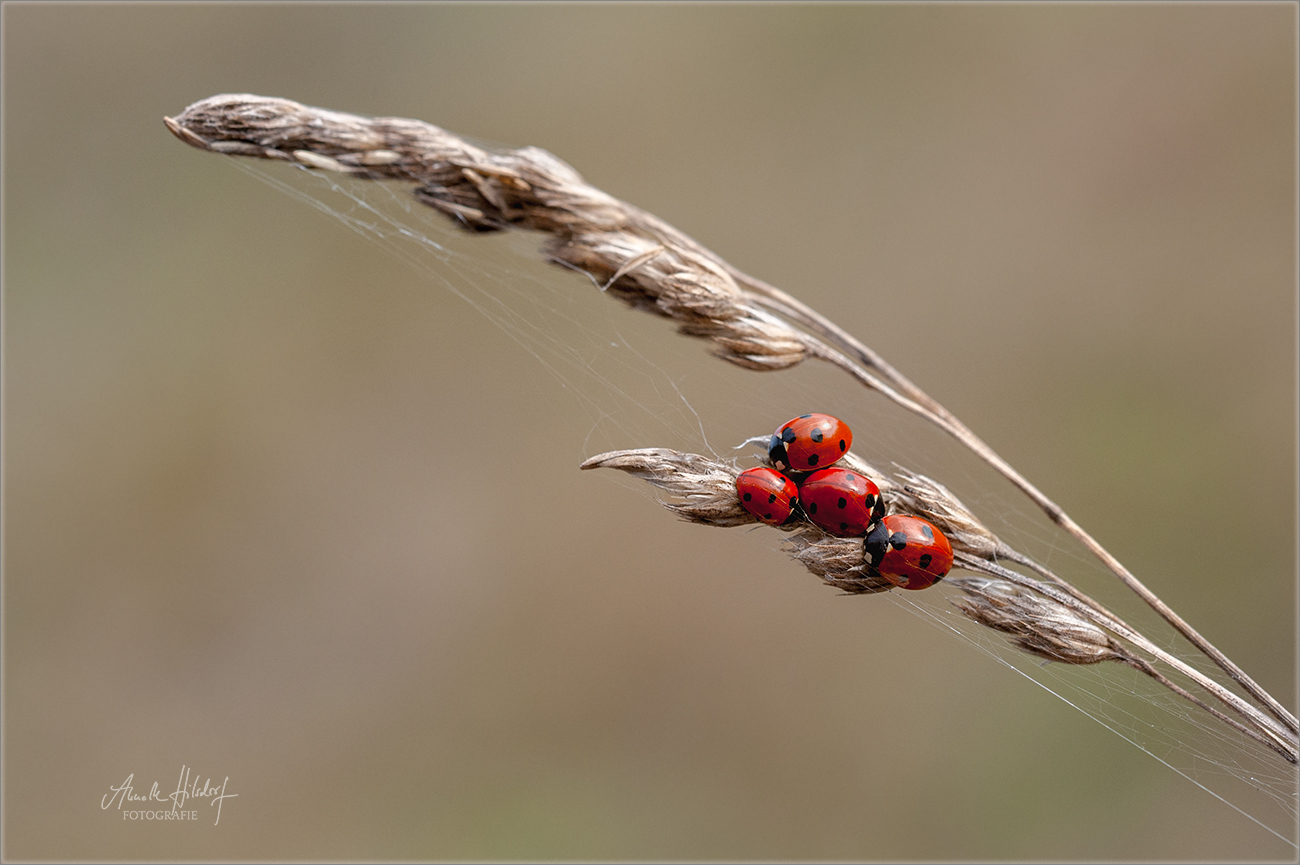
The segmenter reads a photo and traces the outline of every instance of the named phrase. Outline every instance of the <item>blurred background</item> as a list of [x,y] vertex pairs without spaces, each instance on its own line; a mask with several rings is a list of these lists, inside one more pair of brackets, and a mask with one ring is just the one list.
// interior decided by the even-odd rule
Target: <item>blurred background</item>
[[[862,455],[934,473],[1010,539],[1135,618],[1143,613],[1025,500],[955,447],[824,369],[765,375],[727,368],[667,325],[600,296],[585,278],[539,262],[536,237],[464,237],[414,213],[444,250],[416,266],[220,158],[175,141],[161,119],[217,92],[252,92],[360,114],[417,117],[484,142],[548,148],[602,189],[667,219],[744,270],[791,292],[857,334],[958,415],[1277,697],[1294,706],[1296,666],[1296,8],[1291,4],[1173,5],[106,5],[4,4],[4,855],[10,859],[1293,859],[1295,847],[1005,666],[999,637],[952,638],[948,596],[841,598],[782,555],[774,531],[710,530],[676,521],[634,480],[576,471],[583,458],[614,447],[669,446],[718,453],[803,411],[830,411],[852,422]],[[230,784],[218,826],[204,803],[194,824],[130,823],[101,799],[124,780],[170,793],[182,768]],[[1274,801],[1228,800],[1294,841],[1294,779],[1272,765]],[[1189,726],[1188,752],[1228,760],[1235,745]],[[1133,677],[1072,669],[1052,674],[1111,687],[1120,702]],[[537,335],[505,333],[496,304],[545,321]],[[272,165],[260,169],[326,200],[328,188]],[[1212,786],[1220,766],[1207,761],[1193,780]]]

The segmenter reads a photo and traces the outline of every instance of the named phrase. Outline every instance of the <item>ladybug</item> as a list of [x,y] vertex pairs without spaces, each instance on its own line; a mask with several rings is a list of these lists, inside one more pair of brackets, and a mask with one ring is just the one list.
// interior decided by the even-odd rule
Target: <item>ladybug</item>
[[868,563],[890,582],[904,589],[917,590],[927,588],[942,579],[951,569],[953,558],[950,542],[939,529],[926,520],[908,515],[895,514],[884,517],[873,527],[864,540],[865,557]]
[[770,439],[769,448],[769,457],[774,466],[781,471],[809,472],[829,466],[846,453],[852,442],[852,434],[849,426],[835,417],[823,414],[805,414],[791,420],[779,427]]
[[800,502],[809,519],[829,534],[840,537],[856,537],[865,535],[872,524],[879,521],[884,516],[884,504],[877,486],[864,476],[847,469],[835,467],[816,471],[807,478],[799,488]]
[[761,521],[773,525],[781,525],[788,521],[798,506],[798,489],[793,481],[770,468],[758,467],[743,471],[736,479],[736,487],[742,507]]

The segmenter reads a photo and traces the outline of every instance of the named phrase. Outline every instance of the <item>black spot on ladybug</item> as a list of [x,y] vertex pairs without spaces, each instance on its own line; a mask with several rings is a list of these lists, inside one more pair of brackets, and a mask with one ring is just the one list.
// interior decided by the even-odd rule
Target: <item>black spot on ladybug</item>
[[796,435],[793,429],[787,427],[782,431],[781,436],[782,441],[787,444],[793,443],[796,439]]
[[933,532],[928,524],[921,523],[920,528],[926,543],[929,544],[934,542],[934,537]]
[[774,494],[770,494],[769,497],[769,504],[775,502],[776,500],[776,495]]
[[819,428],[814,428],[810,434],[812,441],[820,444],[824,439],[823,431]]
[[764,518],[769,520],[772,519],[772,515],[770,511],[764,515]]
[[932,556],[928,553],[922,555],[919,560],[919,565],[922,570],[928,570],[932,560]]
[[840,451],[843,452],[847,449],[845,439],[840,439],[838,443]]
[[810,414],[807,414],[799,416],[800,419],[806,419],[811,417],[812,415]]
[[746,492],[743,496],[744,501],[748,502],[752,500],[752,495],[753,494]]
[[812,454],[808,456],[807,461],[809,465],[814,465],[818,463],[819,458],[817,454]]
[[901,532],[895,532],[889,538],[888,543],[896,550],[903,550],[907,545],[907,537]]
[[846,507],[848,501],[844,497],[840,497],[837,503],[838,507],[842,509]]
[[817,511],[817,504],[814,502],[810,502],[808,505],[808,514],[815,514]]
[[848,523],[846,522],[841,522],[840,525],[840,530],[845,532],[848,528]]

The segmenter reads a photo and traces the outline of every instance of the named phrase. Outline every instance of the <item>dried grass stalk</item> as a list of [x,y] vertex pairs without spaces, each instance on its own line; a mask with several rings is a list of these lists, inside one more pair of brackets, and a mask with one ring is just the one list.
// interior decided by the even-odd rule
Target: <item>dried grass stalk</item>
[[950,581],[966,592],[970,598],[953,602],[965,615],[984,626],[1011,635],[1015,644],[1023,650],[1052,661],[1071,664],[1092,664],[1107,660],[1119,660],[1125,656],[1123,648],[1102,629],[1065,606],[1033,593],[1023,591],[1010,583],[981,577],[962,577]]
[[648,482],[677,498],[663,503],[665,507],[689,521],[717,527],[729,527],[757,523],[757,519],[742,507],[736,493],[735,481],[740,472],[732,465],[697,455],[662,448],[611,451],[591,458],[581,464],[580,469],[611,468],[618,469]]
[[242,94],[211,97],[191,106],[176,119],[165,118],[168,128],[186,143],[209,151],[287,161],[365,178],[406,180],[417,184],[413,194],[422,202],[441,211],[467,229],[485,232],[515,227],[549,234],[545,252],[552,260],[584,272],[616,296],[637,307],[677,321],[682,332],[712,340],[715,355],[748,369],[775,370],[799,364],[811,354],[808,340],[752,300],[718,259],[665,223],[586,184],[572,167],[538,147],[493,154],[430,124],[401,118],[367,118],[307,107],[290,101]]
[[[1097,626],[1124,640],[1153,659],[1167,665],[1196,684],[1242,718],[1252,737],[1262,742],[1293,764],[1297,763],[1300,750],[1294,734],[1280,723],[1225,687],[1158,646],[1138,631],[1085,597],[1081,600],[1057,585],[1041,582],[1013,571],[994,561],[955,552],[954,565],[998,578],[1021,589],[1026,589],[1042,601],[1011,604],[1003,615],[1018,615],[1029,632],[1052,628],[1055,618],[1043,614],[1048,609],[1068,610],[1076,617]],[[1205,704],[1159,674],[1151,664],[1129,653],[1121,659],[1203,708]],[[964,613],[978,623],[992,627],[999,616],[989,616],[987,607],[957,604]],[[965,590],[961,577],[950,582]],[[1003,626],[995,628],[1007,633],[1016,633]],[[1210,710],[1217,717],[1226,717],[1216,710]],[[1229,721],[1234,727],[1243,728],[1239,722]]]
[[[660,504],[688,521],[716,527],[728,527],[762,523],[740,505],[734,482],[741,471],[732,463],[660,447],[609,452],[592,457],[581,464],[580,469],[614,468],[644,480],[674,497]],[[799,522],[776,528],[793,534],[784,542],[789,555],[827,583],[850,593],[872,593],[894,588],[886,579],[865,570],[862,539],[832,537],[809,523]]]
[[[950,538],[957,566],[994,577],[959,577],[948,580],[968,595],[954,604],[973,622],[1011,636],[1014,644],[1022,650],[1061,664],[1087,665],[1109,660],[1125,663],[1264,745],[1295,764],[1298,750],[1284,727],[1218,683],[1155,645],[1117,616],[1066,585],[1046,583],[1005,568],[997,559],[1011,557],[1018,561],[1030,562],[998,539],[940,483],[901,467],[893,480],[850,451],[844,462],[875,479],[890,512],[912,514],[933,521]],[[581,469],[614,468],[643,479],[671,496],[660,504],[689,521],[721,528],[760,523],[740,505],[734,487],[739,470],[734,463],[668,449],[648,448],[610,452],[587,459]],[[807,522],[776,527],[790,534],[783,544],[788,554],[825,583],[852,595],[889,591],[895,587],[866,564],[862,539],[833,537]],[[1151,661],[1167,664],[1235,712],[1242,720],[1226,715],[1161,674]],[[1058,581],[1045,567],[1035,565],[1039,571]]]
[[894,495],[894,501],[900,509],[926,519],[942,530],[952,544],[955,552],[964,552],[978,558],[993,558],[1004,545],[944,486],[925,476],[902,469],[898,473],[902,483]]
[[865,567],[862,539],[833,537],[812,526],[808,526],[786,542],[786,549],[789,555],[829,585],[852,594],[869,594],[888,591],[896,587],[892,583]]
[[[363,178],[409,180],[417,198],[473,232],[520,228],[546,233],[545,253],[555,262],[586,272],[603,289],[634,306],[674,320],[683,333],[707,339],[714,354],[736,365],[755,370],[783,369],[812,357],[830,364],[954,436],[1031,498],[1050,518],[1094,553],[1112,572],[1245,690],[1272,718],[1235,696],[1214,695],[1247,717],[1250,728],[1265,737],[1280,736],[1293,762],[1300,725],[1289,711],[1176,614],[1056,505],[945,409],[857,339],[789,295],[738,270],[662,220],[589,185],[567,164],[538,147],[491,153],[429,123],[401,118],[369,118],[305,106],[288,100],[239,94],[205,98],[164,123],[183,142],[209,152],[278,160]],[[1055,584],[1031,589],[1112,633],[1128,630],[1117,618],[1066,582],[1003,544],[941,485],[921,475],[906,474],[887,487],[871,475],[898,507],[926,516],[947,531],[961,560],[1026,578],[997,564],[998,557],[1030,566]],[[728,470],[672,451],[637,451],[592,458],[646,478],[684,500],[669,507],[686,518],[719,526],[745,523],[720,490]],[[790,538],[792,554],[829,583],[862,592],[883,590],[857,568],[845,543],[816,536],[803,529]],[[1070,656],[1060,645],[1085,646],[1087,639],[1060,620],[1021,611],[1017,620],[996,620],[1009,627],[1055,621],[1062,630],[1014,632],[1023,649]],[[964,606],[988,618],[995,601]]]
[[967,617],[984,626],[1011,635],[1015,644],[1024,651],[1057,662],[1082,665],[1111,661],[1123,663],[1139,671],[1216,718],[1270,749],[1292,764],[1297,763],[1297,751],[1283,731],[1275,727],[1260,728],[1256,723],[1243,723],[1212,706],[1165,676],[1152,664],[1133,653],[1090,619],[1065,604],[1002,580],[977,577],[960,577],[949,581],[967,594],[967,598],[953,602]]

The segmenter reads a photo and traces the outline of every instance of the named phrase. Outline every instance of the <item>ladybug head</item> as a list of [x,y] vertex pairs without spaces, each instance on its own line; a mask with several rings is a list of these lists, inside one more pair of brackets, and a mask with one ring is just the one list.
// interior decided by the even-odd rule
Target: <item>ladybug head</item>
[[773,434],[770,439],[768,450],[769,459],[777,470],[784,472],[789,470],[790,466],[785,444],[780,435]]
[[883,520],[877,519],[870,528],[864,539],[864,556],[867,563],[873,568],[878,568],[891,544],[891,533],[885,526]]

